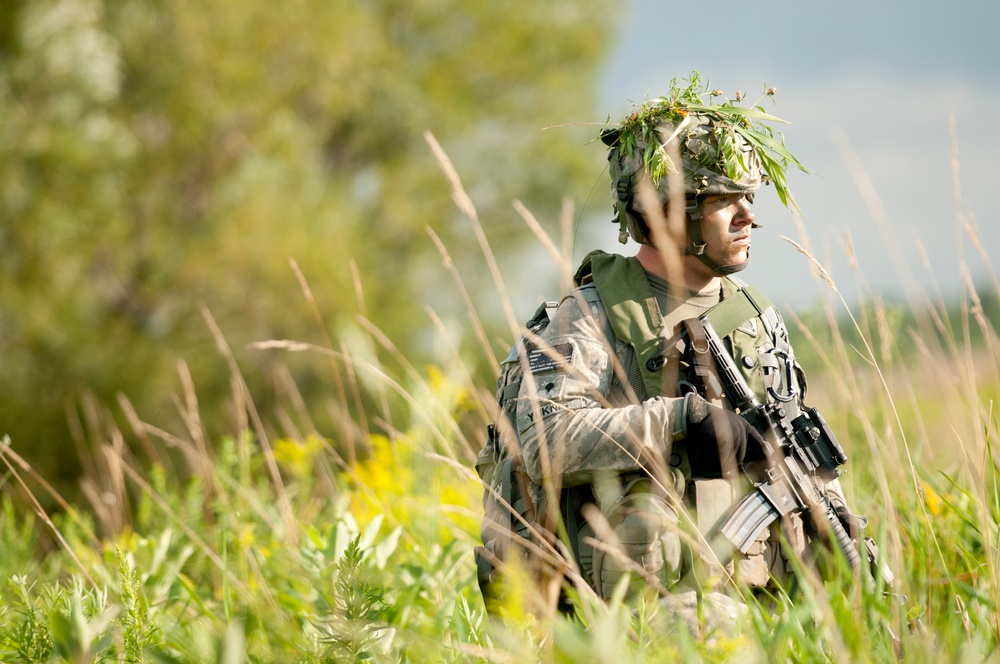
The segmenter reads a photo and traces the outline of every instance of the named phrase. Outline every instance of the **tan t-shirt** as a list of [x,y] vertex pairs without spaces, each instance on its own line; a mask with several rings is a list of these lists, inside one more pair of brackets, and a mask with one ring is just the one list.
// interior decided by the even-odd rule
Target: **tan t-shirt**
[[695,291],[682,287],[678,287],[651,273],[646,272],[647,279],[659,306],[664,324],[664,329],[670,337],[676,334],[682,321],[700,316],[721,301],[721,282],[710,285],[701,291]]

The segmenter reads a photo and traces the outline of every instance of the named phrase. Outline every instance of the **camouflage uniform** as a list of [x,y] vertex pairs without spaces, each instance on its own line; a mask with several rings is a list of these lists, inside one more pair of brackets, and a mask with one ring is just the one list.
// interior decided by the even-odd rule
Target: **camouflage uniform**
[[[760,293],[731,276],[749,264],[721,265],[708,256],[700,228],[704,196],[738,194],[749,199],[771,175],[784,201],[783,172],[765,174],[746,109],[700,108],[690,112],[666,97],[646,105],[619,128],[601,132],[608,147],[612,198],[621,240],[653,245],[646,217],[672,202],[668,190],[681,182],[688,243],[684,253],[704,263],[719,279],[716,292],[677,293],[643,270],[637,259],[594,252],[577,273],[578,288],[560,302],[547,326],[540,323],[504,362],[498,384],[500,415],[476,466],[487,485],[482,547],[476,551],[484,597],[489,594],[496,565],[507,560],[512,546],[531,556],[531,533],[555,532],[553,516],[561,517],[584,580],[602,597],[609,597],[622,577],[630,573],[629,595],[649,585],[675,599],[675,606],[690,606],[683,592],[716,594],[711,606],[721,621],[729,620],[733,607],[722,591],[733,582],[758,588],[785,577],[789,555],[809,554],[800,518],[792,514],[779,528],[790,551],[782,551],[776,527],[765,529],[745,554],[717,556],[704,541],[751,484],[732,459],[713,475],[695,476],[692,460],[701,454],[698,435],[688,439],[684,392],[694,391],[711,403],[732,412],[709,365],[698,359],[695,319],[705,313],[724,342],[760,402],[780,400],[792,419],[804,408],[805,378],[795,361],[781,317]],[[845,505],[837,480],[826,487],[833,504]],[[781,159],[795,160],[779,145]],[[685,616],[690,627],[698,617]]]
[[[515,422],[525,468],[540,498],[543,484],[552,483],[576,496],[569,504],[578,514],[562,516],[580,524],[573,544],[584,578],[605,598],[626,571],[631,571],[638,587],[647,583],[669,590],[685,576],[685,583],[721,587],[732,574],[745,585],[767,586],[772,576],[782,580],[786,571],[776,534],[765,531],[746,556],[741,556],[722,570],[698,542],[750,485],[736,471],[727,477],[693,477],[686,458],[687,446],[699,443],[683,439],[681,382],[697,386],[686,352],[680,319],[701,315],[724,296],[735,297],[743,284],[726,276],[721,292],[693,294],[664,311],[664,299],[655,287],[635,294],[634,302],[648,301],[649,290],[658,296],[666,363],[656,370],[661,386],[650,388],[642,378],[636,345],[607,332],[607,310],[582,287],[563,300],[535,344],[546,350],[545,360],[535,363],[520,387]],[[762,306],[763,311],[726,333],[742,371],[761,399],[791,398],[784,407],[794,415],[804,398],[805,378],[795,362],[783,323],[773,307]],[[796,517],[784,527],[784,535],[800,556],[806,548],[800,521]],[[604,255],[594,260],[629,263],[636,260]],[[828,487],[842,504],[840,485],[835,481]],[[716,405],[728,406],[719,395],[708,393]]]

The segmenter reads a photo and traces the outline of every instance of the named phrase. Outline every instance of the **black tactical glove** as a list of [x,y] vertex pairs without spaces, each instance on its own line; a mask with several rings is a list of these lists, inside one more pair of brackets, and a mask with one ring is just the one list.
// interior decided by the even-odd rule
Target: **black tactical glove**
[[729,477],[742,463],[765,460],[765,444],[759,433],[741,416],[711,404],[697,394],[690,393],[685,396],[683,407],[683,416],[685,420],[685,444],[693,475],[703,477]]

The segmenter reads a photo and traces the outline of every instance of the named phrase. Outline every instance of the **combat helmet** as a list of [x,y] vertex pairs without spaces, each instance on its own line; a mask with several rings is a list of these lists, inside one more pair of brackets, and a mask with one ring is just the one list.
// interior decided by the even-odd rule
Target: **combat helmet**
[[[789,163],[806,170],[784,147],[781,136],[766,123],[783,122],[757,106],[745,107],[738,105],[744,96],[737,92],[735,103],[727,99],[717,105],[711,100],[722,95],[721,91],[709,91],[701,86],[698,74],[694,71],[684,88],[672,80],[670,95],[647,101],[616,125],[606,124],[600,138],[609,148],[608,154],[612,201],[619,229],[619,241],[626,244],[628,236],[643,244],[651,244],[650,233],[643,216],[646,211],[638,192],[640,179],[647,178],[652,185],[660,206],[666,206],[670,198],[670,182],[682,182],[689,243],[684,252],[696,256],[716,273],[725,274],[744,269],[750,260],[736,266],[722,266],[707,256],[700,232],[701,202],[706,195],[744,193],[751,199],[762,184],[774,183],[780,199],[787,206],[795,205],[786,185],[785,171]],[[775,89],[770,87],[761,98],[774,96]],[[670,154],[680,155],[679,169]]]

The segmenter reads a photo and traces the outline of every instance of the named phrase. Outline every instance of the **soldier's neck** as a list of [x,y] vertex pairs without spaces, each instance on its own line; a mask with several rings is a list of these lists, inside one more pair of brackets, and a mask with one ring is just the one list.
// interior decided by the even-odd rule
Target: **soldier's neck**
[[691,291],[700,292],[712,287],[719,287],[720,278],[708,269],[703,263],[693,256],[682,256],[674,252],[663,251],[648,245],[642,245],[635,256],[644,269],[674,285],[683,287]]

